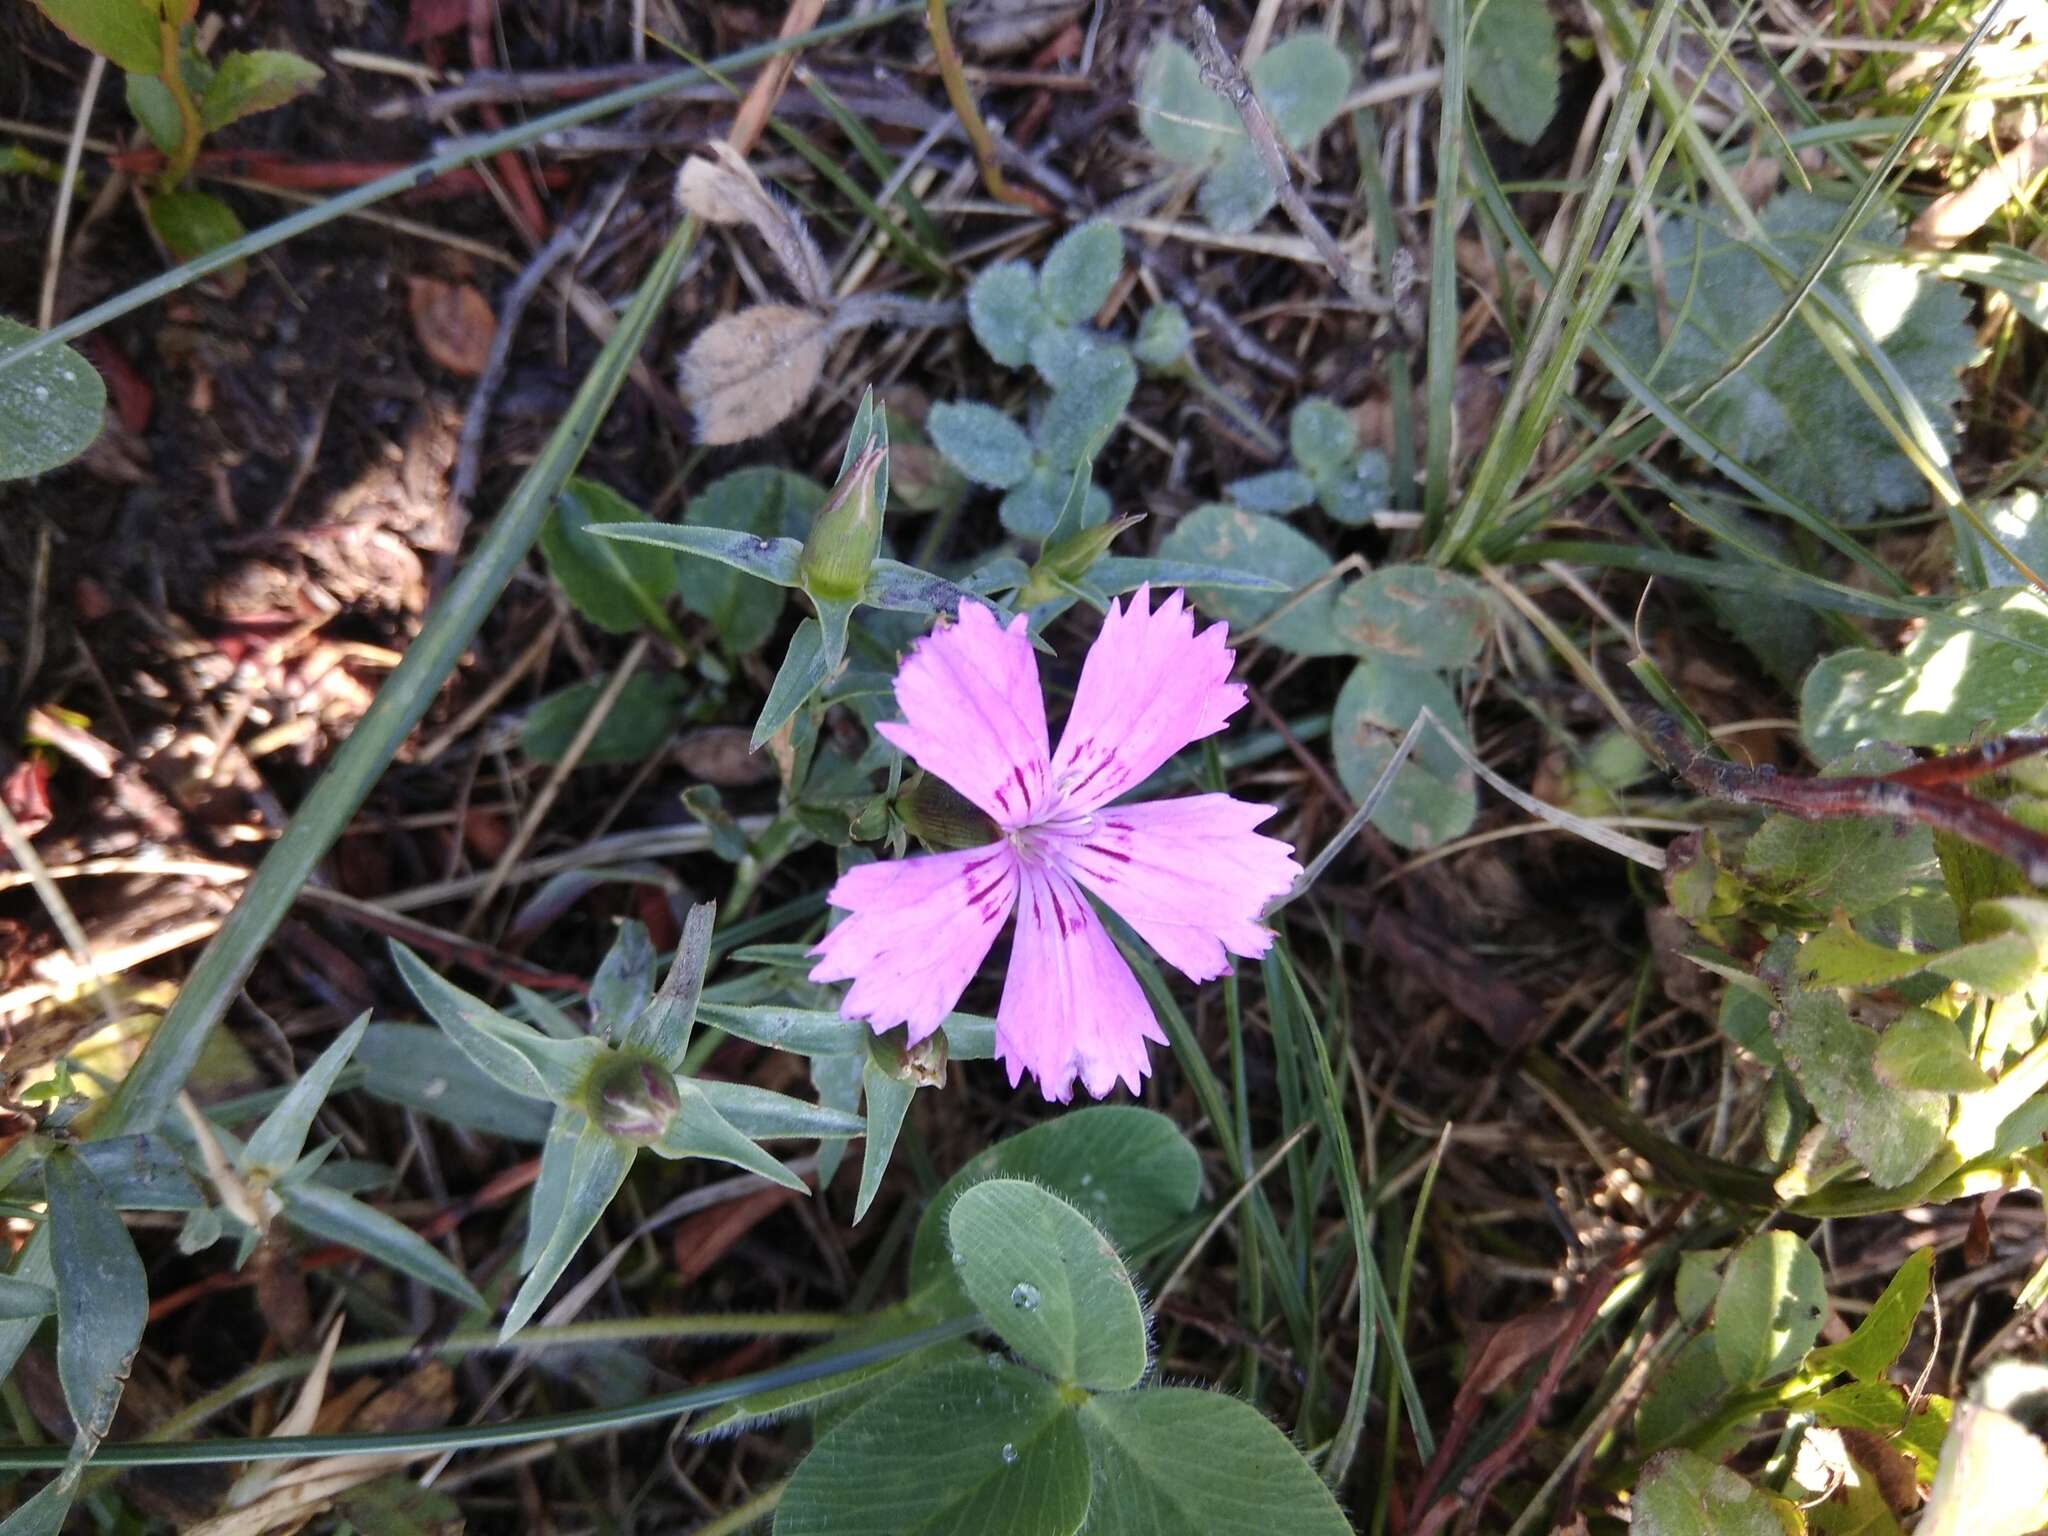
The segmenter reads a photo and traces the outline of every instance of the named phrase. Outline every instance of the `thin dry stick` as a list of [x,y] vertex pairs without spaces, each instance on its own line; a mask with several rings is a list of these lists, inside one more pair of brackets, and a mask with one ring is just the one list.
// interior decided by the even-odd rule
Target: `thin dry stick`
[[1780,774],[1771,766],[1751,767],[1714,757],[1690,742],[1675,719],[1661,712],[1644,711],[1640,719],[1649,741],[1678,777],[1710,799],[1778,811],[1808,821],[1866,818],[1913,820],[1991,851],[2012,862],[2031,885],[2048,885],[2048,835],[2014,820],[1991,803],[1950,786],[1992,773],[2018,760],[2048,753],[2048,736],[2013,736],[1992,741],[1972,750],[1920,762],[1890,774],[1869,776],[1807,777]]
[[995,142],[977,107],[947,23],[946,0],[927,0],[926,23],[948,99],[967,137],[986,189],[994,199],[1050,216],[1056,211],[1046,199],[1031,189],[1013,187],[1006,181],[999,164]]
[[1349,298],[1361,309],[1378,315],[1392,312],[1388,301],[1372,291],[1363,272],[1347,255],[1295,187],[1279,137],[1244,72],[1221,45],[1214,19],[1205,6],[1196,6],[1193,15],[1197,56],[1200,63],[1202,81],[1235,109],[1286,214],[1313,246]]
[[[738,109],[728,141],[740,156],[745,157],[751,152],[795,67],[798,55],[793,51],[776,56],[764,65]],[[786,39],[808,31],[815,26],[824,6],[824,0],[792,0],[778,33],[779,38]]]
[[651,643],[649,635],[641,634],[609,678],[503,852],[475,897],[460,930],[466,935],[473,932],[482,915],[514,870],[557,796],[647,654]]
[[38,313],[38,327],[47,330],[54,322],[57,291],[73,193],[77,179],[89,121],[105,70],[106,58],[94,53],[82,90],[57,189],[57,200],[51,228]]

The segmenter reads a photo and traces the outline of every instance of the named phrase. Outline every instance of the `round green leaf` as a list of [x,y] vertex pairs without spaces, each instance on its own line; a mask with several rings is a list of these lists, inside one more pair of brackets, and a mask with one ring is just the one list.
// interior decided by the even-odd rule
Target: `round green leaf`
[[1303,31],[1266,50],[1249,70],[1250,83],[1267,111],[1279,136],[1291,147],[1299,150],[1320,134],[1338,112],[1351,86],[1352,72],[1348,57],[1318,32]]
[[1475,581],[1456,573],[1422,565],[1393,565],[1373,570],[1345,590],[1335,604],[1335,626],[1359,653],[1441,670],[1464,667],[1476,659],[1492,627],[1485,592]]
[[[1338,695],[1332,725],[1332,750],[1338,777],[1352,797],[1363,800],[1372,790],[1422,708],[1428,708],[1440,724],[1469,744],[1455,697],[1434,672],[1369,655],[1358,664]],[[1427,848],[1463,834],[1471,825],[1477,810],[1476,784],[1471,772],[1436,731],[1426,728],[1376,808],[1371,822],[1399,846]]]
[[1357,450],[1357,429],[1350,415],[1332,401],[1319,395],[1302,399],[1291,414],[1289,425],[1290,448],[1296,460],[1313,475],[1326,475],[1340,472],[1349,465]]
[[188,189],[157,193],[148,201],[148,217],[152,228],[179,262],[193,260],[241,238],[246,232],[239,218],[229,206],[212,195]]
[[1316,480],[1316,497],[1326,514],[1347,526],[1364,526],[1388,507],[1391,497],[1389,470],[1384,456],[1376,451],[1368,450],[1359,454],[1336,472],[1323,475]]
[[[98,372],[69,346],[56,345],[0,372],[0,482],[41,474],[78,456],[98,437],[107,407],[105,386]],[[0,316],[0,352],[34,339],[38,331]]]
[[[1561,63],[1557,31],[1545,0],[1485,0],[1484,10],[1469,29],[1467,52],[1468,89],[1491,118],[1512,138],[1525,145],[1536,142],[1555,114],[1558,104]],[[1432,8],[1433,23],[1442,31],[1442,0]],[[1467,6],[1468,18],[1479,7]]]
[[970,286],[967,297],[969,324],[979,342],[993,360],[1009,367],[1021,367],[1028,361],[1032,339],[1048,322],[1040,303],[1038,280],[1029,264],[1013,261],[986,268]]
[[927,428],[936,447],[951,464],[976,483],[1008,490],[1022,483],[1033,469],[1033,451],[1030,439],[1018,425],[997,408],[977,401],[935,403],[927,419]]
[[645,522],[645,514],[604,485],[579,478],[570,480],[558,497],[539,539],[549,570],[581,615],[612,633],[632,633],[644,626],[671,629],[663,607],[677,583],[677,560],[672,553],[648,544],[594,536],[587,530],[594,524]]
[[1144,1249],[1188,1214],[1198,1199],[1201,1176],[1199,1156],[1170,1119],[1153,1111],[1123,1105],[1101,1105],[1072,1111],[986,1148],[948,1180],[925,1211],[912,1244],[911,1285],[917,1291],[954,1274],[947,1249],[946,1214],[962,1190],[994,1178],[1026,1179],[1069,1200],[1126,1252]]
[[1149,308],[1141,319],[1133,349],[1138,360],[1149,368],[1168,369],[1186,354],[1191,344],[1192,328],[1184,311],[1177,304],[1167,303]]
[[1307,474],[1297,469],[1280,469],[1233,481],[1226,486],[1226,492],[1233,506],[1255,513],[1279,515],[1298,511],[1315,503],[1317,487]]
[[276,108],[315,88],[325,76],[317,66],[293,53],[277,50],[231,51],[221,61],[200,102],[203,127],[208,134],[241,118]]
[[1290,1440],[1255,1408],[1226,1394],[1172,1387],[1098,1396],[1081,1406],[1079,1421],[1096,1469],[1095,1499],[1089,1510],[1088,1531],[1113,1536],[1347,1536],[1352,1530],[1328,1489]]
[[162,24],[156,7],[145,0],[36,0],[37,5],[59,29],[89,51],[102,55],[124,70],[148,74],[159,73],[163,66]]
[[[641,762],[658,750],[681,721],[685,684],[677,674],[640,672],[628,680],[579,759],[579,767]],[[532,761],[550,764],[560,761],[606,684],[601,680],[572,686],[543,698],[532,708],[520,726],[520,747]]]
[[[807,477],[775,468],[749,468],[721,477],[688,503],[685,523],[752,534],[767,538],[805,538],[828,493]],[[691,560],[680,563],[677,588],[686,609],[712,621],[730,653],[741,654],[761,647],[772,637],[785,601],[783,588],[711,560]]]
[[1258,224],[1278,201],[1277,191],[1255,149],[1233,121],[1232,128],[1239,135],[1227,141],[1215,165],[1202,182],[1197,199],[1199,209],[1210,226],[1221,233],[1241,233]]
[[1714,1340],[1723,1375],[1731,1386],[1745,1387],[1792,1369],[1813,1345],[1827,1312],[1824,1272],[1812,1250],[1793,1233],[1772,1230],[1743,1245],[1728,1263],[1714,1308]]
[[1070,469],[1100,452],[1130,401],[1136,385],[1136,367],[1127,351],[1119,346],[1096,345],[1077,354],[1067,366],[1036,433],[1040,458],[1053,469]]
[[1133,1386],[1144,1375],[1149,1353],[1145,1315],[1124,1263],[1109,1239],[1068,1202],[1024,1180],[995,1179],[968,1188],[953,1203],[948,1216],[949,1239],[961,1283],[985,1320],[1021,1357],[1062,1381],[1097,1390],[1119,1390]]
[[787,1485],[774,1518],[776,1536],[1073,1536],[1090,1510],[1090,1467],[1073,1408],[1049,1381],[1012,1364],[997,1361],[952,1364],[913,1375],[851,1412],[821,1438]]
[[1350,649],[1334,624],[1335,585],[1330,583],[1297,602],[1292,593],[1328,573],[1331,560],[1311,538],[1277,518],[1214,503],[1195,509],[1163,538],[1157,551],[1161,558],[1230,568],[1280,581],[1291,590],[1285,595],[1212,589],[1199,593],[1196,603],[1202,610],[1227,621],[1234,632],[1256,626],[1285,602],[1287,610],[1259,632],[1261,640],[1303,655],[1339,655]]
[[1663,1452],[1648,1462],[1632,1502],[1631,1536],[1784,1536],[1788,1526],[1781,1521],[1766,1497],[1733,1471],[1689,1450]]
[[1039,299],[1047,315],[1059,325],[1085,324],[1107,300],[1123,267],[1123,244],[1115,227],[1103,220],[1093,220],[1076,227],[1055,244],[1043,263],[1039,277]]
[[1216,160],[1230,143],[1242,137],[1242,128],[1231,108],[1202,82],[1198,63],[1186,47],[1162,38],[1147,57],[1140,76],[1138,91],[1139,126],[1146,139],[1161,155],[1184,164],[1201,165]]

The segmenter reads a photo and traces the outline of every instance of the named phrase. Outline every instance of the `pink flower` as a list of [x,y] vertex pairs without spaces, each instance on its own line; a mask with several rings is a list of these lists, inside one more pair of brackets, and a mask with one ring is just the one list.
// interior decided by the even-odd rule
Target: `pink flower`
[[1085,662],[1059,749],[1051,751],[1036,663],[1022,616],[1004,628],[987,608],[963,603],[957,622],[919,640],[897,674],[894,691],[904,723],[880,725],[883,737],[991,816],[1001,839],[976,849],[858,866],[840,878],[827,899],[850,914],[815,948],[814,982],[850,980],[840,1012],[881,1032],[903,1023],[913,1044],[931,1034],[956,1004],[1014,909],[1019,920],[997,1018],[997,1048],[1013,1086],[1029,1071],[1049,1100],[1069,1100],[1077,1075],[1091,1096],[1104,1096],[1119,1079],[1135,1091],[1147,1071],[1146,1040],[1165,1043],[1139,984],[1087,898],[1098,897],[1171,964],[1197,982],[1224,975],[1229,953],[1256,958],[1273,940],[1259,915],[1301,873],[1288,844],[1254,831],[1274,810],[1217,793],[1112,808],[1186,744],[1218,732],[1246,700],[1243,686],[1228,681],[1233,658],[1222,623],[1199,633],[1179,591],[1154,610],[1142,586],[1125,609],[1113,603]]

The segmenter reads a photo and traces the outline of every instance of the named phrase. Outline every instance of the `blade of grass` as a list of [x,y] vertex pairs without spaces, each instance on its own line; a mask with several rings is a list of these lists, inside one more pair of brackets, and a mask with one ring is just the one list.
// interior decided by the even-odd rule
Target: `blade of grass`
[[[348,214],[409,190],[457,168],[533,142],[549,134],[607,116],[708,78],[706,71],[693,67],[576,103],[493,134],[464,139],[406,169],[375,180],[257,230],[84,311],[0,354],[0,374],[51,346],[66,342],[171,294],[208,275]],[[734,52],[714,62],[721,71],[745,69],[790,52],[807,49],[917,14],[922,8],[912,0]]]
[[[1494,431],[1468,483],[1454,520],[1432,542],[1432,557],[1443,563],[1460,558],[1477,541],[1496,509],[1520,483],[1554,417],[1556,400],[1578,359],[1586,333],[1603,313],[1618,277],[1622,259],[1657,179],[1650,174],[1628,199],[1604,257],[1582,298],[1578,283],[1605,228],[1606,213],[1618,189],[1627,153],[1650,97],[1649,55],[1660,46],[1679,0],[1660,0],[1642,31],[1623,92],[1610,113],[1601,143],[1593,185],[1574,218],[1572,233],[1558,271],[1549,278],[1530,343],[1514,373]],[[1454,118],[1446,121],[1464,125],[1463,110]],[[1672,141],[1668,136],[1658,155],[1666,154]]]
[[1330,1148],[1340,1199],[1353,1245],[1360,1295],[1359,1333],[1351,1390],[1323,1475],[1331,1487],[1342,1487],[1355,1456],[1371,1396],[1377,1336],[1384,1335],[1419,1454],[1425,1461],[1434,1453],[1434,1441],[1372,1245],[1372,1214],[1364,1199],[1349,1131],[1342,1114],[1340,1096],[1318,1034],[1311,1021],[1311,1008],[1283,939],[1277,939],[1262,962],[1276,1037],[1283,1028],[1299,1031],[1297,1039],[1309,1071],[1315,1117],[1320,1134]]
[[688,219],[672,235],[551,436],[362,718],[245,887],[242,898],[202,955],[139,1059],[92,1127],[96,1137],[147,1130],[156,1124],[187,1078],[213,1025],[223,1015],[298,892],[427,709],[536,538],[556,494],[579,462],[677,279],[697,229]]
[[[95,1467],[190,1466],[239,1462],[396,1454],[421,1455],[519,1445],[606,1433],[671,1419],[758,1393],[773,1391],[908,1355],[926,1347],[963,1337],[985,1327],[978,1314],[948,1321],[899,1338],[622,1405],[485,1424],[400,1432],[206,1439],[200,1441],[103,1443],[94,1457]],[[50,1470],[62,1466],[69,1451],[63,1447],[0,1446],[0,1471]]]
[[1461,164],[1466,109],[1467,11],[1464,0],[1446,0],[1441,9],[1443,63],[1426,335],[1426,412],[1424,510],[1424,539],[1433,544],[1449,511],[1454,426],[1453,412],[1459,311],[1457,288],[1456,233],[1464,176]]

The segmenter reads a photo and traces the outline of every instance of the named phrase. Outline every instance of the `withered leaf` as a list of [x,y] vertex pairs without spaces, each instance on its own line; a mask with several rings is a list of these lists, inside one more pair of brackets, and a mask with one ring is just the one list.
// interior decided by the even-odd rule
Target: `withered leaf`
[[473,285],[447,283],[436,279],[416,276],[409,279],[409,309],[418,342],[435,363],[460,377],[478,377],[485,368],[496,331],[496,318],[487,300]]
[[822,371],[831,326],[825,316],[796,306],[772,304],[752,307],[713,323],[697,336],[680,361],[679,388],[696,412],[699,442],[709,445],[732,444],[763,434],[795,413],[812,392]]
[[832,307],[830,282],[823,257],[799,218],[764,186],[747,162],[722,139],[710,146],[717,159],[691,158],[677,175],[676,196],[680,208],[713,224],[744,224],[754,229],[766,244],[785,277],[806,304],[824,311]]

